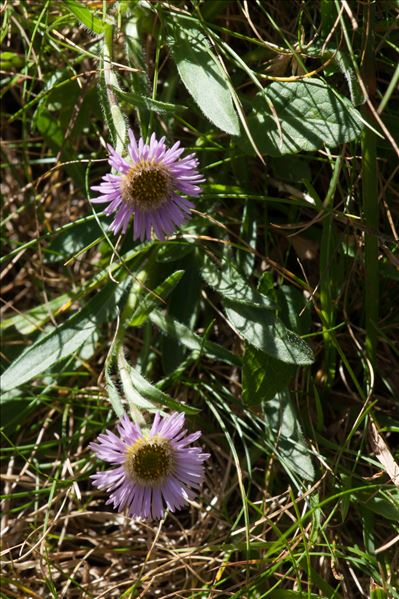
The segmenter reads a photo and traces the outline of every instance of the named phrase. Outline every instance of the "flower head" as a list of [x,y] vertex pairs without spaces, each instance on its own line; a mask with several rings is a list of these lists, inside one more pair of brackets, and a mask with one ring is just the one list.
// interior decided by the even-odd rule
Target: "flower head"
[[129,129],[128,157],[124,158],[109,145],[109,163],[116,173],[109,173],[104,176],[100,185],[90,188],[102,194],[96,198],[92,199],[92,203],[109,203],[104,212],[108,215],[117,213],[110,229],[116,234],[120,231],[125,234],[132,216],[134,214],[133,239],[151,239],[151,230],[153,229],[157,237],[162,240],[190,217],[190,209],[195,206],[180,194],[196,197],[201,193],[201,188],[197,185],[205,180],[197,171],[198,161],[193,153],[181,158],[184,149],[180,147],[180,142],[176,142],[171,148],[167,148],[164,136],[158,141],[153,132],[148,145],[141,138],[136,142],[133,132]]
[[200,431],[187,435],[187,430],[182,430],[184,423],[184,414],[174,413],[170,416],[162,417],[156,413],[150,432],[144,432],[125,415],[121,419],[117,427],[119,437],[109,430],[98,436],[98,442],[91,443],[90,447],[99,458],[113,464],[116,468],[92,475],[93,484],[98,488],[107,490],[110,494],[107,504],[111,504],[120,511],[127,507],[131,516],[159,519],[163,514],[166,505],[172,512],[182,507],[195,496],[193,489],[199,488],[204,476],[203,463],[210,455],[202,452],[201,447],[187,447],[201,436]]

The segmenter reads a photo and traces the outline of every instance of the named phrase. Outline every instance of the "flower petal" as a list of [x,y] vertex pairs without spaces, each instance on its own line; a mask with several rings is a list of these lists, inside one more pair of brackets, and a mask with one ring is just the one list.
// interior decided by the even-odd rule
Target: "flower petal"
[[[118,466],[114,469],[98,472],[90,477],[94,486],[108,493],[107,503],[119,511],[127,508],[132,517],[159,519],[163,516],[165,505],[172,511],[182,508],[190,498],[196,497],[194,489],[198,489],[204,478],[204,461],[210,456],[197,447],[188,446],[199,438],[200,431],[188,434],[184,427],[184,414],[175,412],[169,416],[162,416],[156,413],[149,433],[143,434],[139,426],[131,421],[127,414],[123,415],[116,427],[119,436],[108,430],[98,436],[97,441],[91,443],[90,447],[99,458]],[[172,457],[172,468],[152,479],[146,480],[135,478],[135,471],[130,460],[146,443],[151,445],[151,452],[161,443],[162,448],[167,444]],[[165,462],[168,469],[170,462]],[[155,437],[157,442],[152,441]]]

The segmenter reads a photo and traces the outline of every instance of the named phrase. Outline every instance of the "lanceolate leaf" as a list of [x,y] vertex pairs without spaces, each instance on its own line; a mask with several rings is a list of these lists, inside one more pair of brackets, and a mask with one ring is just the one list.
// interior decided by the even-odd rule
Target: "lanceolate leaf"
[[285,470],[295,479],[299,482],[305,481],[314,481],[315,473],[310,451],[307,446],[297,415],[288,390],[287,390],[276,395],[275,398],[264,404],[265,421],[268,435],[270,440],[276,447],[275,451],[277,458]]
[[172,398],[157,387],[153,385],[142,376],[137,369],[130,365],[128,369],[131,379],[131,383],[133,387],[144,399],[162,406],[164,406],[177,411],[182,411],[188,414],[195,414],[199,412],[198,408],[186,405]]
[[103,34],[106,24],[102,20],[97,17],[82,3],[77,0],[64,0],[64,3],[70,11],[78,18],[82,25],[83,25],[89,29],[94,33],[99,34]]
[[63,307],[67,308],[72,303],[69,294],[63,294],[44,304],[39,305],[25,312],[16,315],[3,321],[0,325],[0,330],[4,330],[14,325],[18,332],[24,335],[28,335],[36,331],[48,321],[58,310],[62,311]]
[[116,306],[127,284],[121,284],[117,286],[110,282],[104,289],[89,301],[85,307],[47,335],[41,338],[28,348],[10,365],[1,378],[1,388],[6,391],[19,386],[45,371],[57,362],[68,356],[78,349],[97,329],[100,324],[106,320],[111,320],[116,317]]
[[[251,132],[260,151],[271,156],[275,156],[319,149],[325,145],[332,148],[357,138],[360,134],[363,126],[359,114],[348,99],[341,96],[321,80],[315,79],[307,79],[291,83],[283,82],[273,82],[264,91],[257,94],[253,101],[254,114],[248,119]],[[273,106],[276,115],[271,113],[270,102]],[[277,117],[279,122],[279,128],[276,122]]]
[[271,399],[279,392],[287,388],[291,379],[294,374],[296,369],[295,365],[286,363],[267,355],[263,352],[248,344],[246,345],[243,361],[243,372],[242,376],[243,390],[243,400],[246,404],[251,405],[258,404]]
[[227,259],[225,260],[223,268],[219,268],[209,259],[205,259],[203,267],[201,270],[201,275],[208,285],[225,298],[237,302],[253,305],[259,305],[268,308],[274,308],[273,304],[270,299],[258,291],[252,288],[250,284]]
[[149,314],[157,307],[161,304],[164,299],[168,297],[168,296],[179,282],[184,274],[184,270],[178,270],[168,277],[158,286],[153,291],[149,291],[137,307],[134,312],[129,322],[129,325],[137,327],[142,325],[147,319]]
[[149,316],[151,322],[167,335],[178,340],[184,346],[193,351],[197,351],[202,352],[205,356],[231,364],[241,366],[241,358],[222,346],[206,339],[203,339],[195,333],[187,326],[179,322],[170,316],[162,313],[158,310],[153,310]]
[[240,130],[238,118],[234,108],[227,78],[217,57],[213,52],[207,39],[200,29],[196,27],[192,20],[182,16],[175,15],[169,22],[167,40],[181,78],[187,89],[204,114],[211,122],[222,130],[233,135],[238,135]]
[[309,346],[298,336],[287,329],[279,318],[271,311],[261,306],[252,306],[225,299],[224,302],[227,316],[232,326],[239,334],[244,339],[266,354],[276,359],[289,364],[302,365],[307,365],[313,363],[313,353]]
[[114,86],[114,91],[119,98],[134,107],[143,108],[150,111],[151,110],[157,113],[174,113],[188,110],[186,106],[170,103],[168,103],[156,100],[149,97],[132,91],[126,92]]

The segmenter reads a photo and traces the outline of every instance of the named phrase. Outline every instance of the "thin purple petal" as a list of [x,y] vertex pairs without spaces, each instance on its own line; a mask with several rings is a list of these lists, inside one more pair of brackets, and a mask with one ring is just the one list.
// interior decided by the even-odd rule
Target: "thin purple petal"
[[[165,136],[158,140],[153,132],[147,145],[141,137],[137,142],[132,130],[128,129],[129,140],[127,151],[130,162],[126,161],[111,145],[107,146],[109,154],[109,163],[114,171],[103,176],[101,183],[90,188],[100,194],[91,200],[95,204],[108,204],[104,211],[107,216],[116,213],[110,229],[115,234],[126,233],[133,215],[133,239],[151,240],[152,230],[160,240],[164,240],[166,235],[170,235],[190,217],[190,210],[194,205],[179,194],[197,197],[201,192],[199,185],[205,180],[198,170],[198,161],[194,152],[182,157],[184,150],[178,141],[168,149],[165,143]],[[167,170],[169,174],[171,183],[171,189],[165,188],[165,195],[157,209],[149,209],[145,199],[141,204],[140,198],[129,198],[128,204],[123,196],[123,178],[135,169],[134,173],[140,172],[141,162],[147,169],[149,163]]]
[[[198,447],[188,446],[200,437],[200,431],[188,434],[184,427],[184,414],[174,413],[169,416],[162,416],[156,412],[149,434],[144,435],[139,426],[133,423],[126,414],[120,420],[117,426],[118,436],[109,430],[99,435],[97,441],[89,445],[99,458],[117,466],[116,468],[91,475],[92,484],[108,493],[107,504],[112,504],[119,512],[126,508],[132,517],[160,519],[163,515],[166,507],[173,511],[185,506],[189,500],[195,497],[195,492],[200,486],[204,478],[204,462],[209,456]],[[156,480],[146,483],[135,478],[135,471],[129,456],[129,448],[133,448],[133,452],[140,451],[144,444],[151,444],[154,437],[159,441],[168,444],[172,457],[172,469]]]

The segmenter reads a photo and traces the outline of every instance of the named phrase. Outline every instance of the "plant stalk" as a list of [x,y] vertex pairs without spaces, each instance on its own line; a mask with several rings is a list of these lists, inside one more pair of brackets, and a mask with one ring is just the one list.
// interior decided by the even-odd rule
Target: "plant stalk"
[[[379,287],[378,240],[379,211],[378,202],[378,188],[376,142],[376,134],[368,128],[365,128],[362,138],[362,191],[363,215],[366,226],[364,242],[365,246],[365,272],[364,307],[366,338],[365,343],[366,354],[373,368],[375,364],[377,343],[378,339]],[[375,98],[376,80],[374,50],[374,16],[375,8],[373,3],[369,2],[366,10],[364,27],[365,45],[365,54],[362,72],[363,78],[370,100]],[[363,109],[363,114],[367,120],[373,124],[374,118],[367,103]]]

